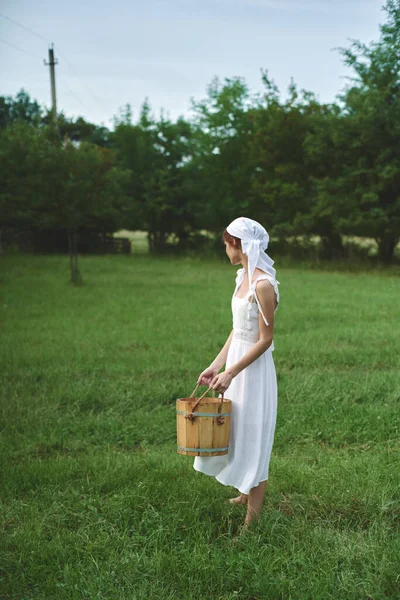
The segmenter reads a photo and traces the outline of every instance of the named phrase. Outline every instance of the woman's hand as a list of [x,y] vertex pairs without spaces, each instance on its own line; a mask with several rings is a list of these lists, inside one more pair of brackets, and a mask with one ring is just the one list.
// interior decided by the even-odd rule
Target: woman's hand
[[215,367],[210,366],[201,373],[198,379],[197,383],[200,385],[205,385],[210,386],[211,382],[217,375],[219,370]]
[[229,371],[224,371],[223,373],[219,374],[214,378],[210,384],[211,388],[221,393],[223,393],[227,390],[231,383],[233,376]]

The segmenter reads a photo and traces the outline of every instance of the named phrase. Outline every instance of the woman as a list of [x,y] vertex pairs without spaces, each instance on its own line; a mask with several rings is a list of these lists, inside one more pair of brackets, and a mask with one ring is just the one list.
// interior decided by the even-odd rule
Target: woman
[[[262,508],[275,430],[277,407],[277,380],[272,352],[274,348],[273,336],[274,314],[278,307],[279,299],[278,282],[275,277],[274,261],[265,253],[269,240],[268,232],[258,222],[241,216],[228,226],[223,236],[227,254],[232,264],[243,266],[237,273],[235,290],[232,299],[233,328],[222,350],[208,368],[201,373],[198,379],[199,384],[208,385],[232,401],[229,449],[227,455],[206,457],[196,456],[193,465],[195,470],[214,477],[223,484],[235,487],[241,493],[239,497],[230,499],[231,503],[247,504],[247,513],[243,529],[248,529],[253,518],[258,518]],[[225,371],[218,373],[225,364]]]

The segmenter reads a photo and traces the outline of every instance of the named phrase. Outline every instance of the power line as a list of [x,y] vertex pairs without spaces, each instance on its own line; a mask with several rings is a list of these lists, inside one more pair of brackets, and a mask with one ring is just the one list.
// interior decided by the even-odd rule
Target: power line
[[[0,38],[0,42],[4,43],[18,50],[28,54],[40,60],[43,58],[39,56],[28,51]],[[66,87],[71,95],[74,96],[77,101],[90,113],[90,110],[78,96],[70,89],[68,85],[64,82],[65,87]]]
[[[56,44],[57,52],[61,55],[68,66],[81,83],[93,97],[103,110],[108,111],[107,107],[103,103],[98,96],[96,96],[89,87],[82,79],[78,74],[74,68],[69,62],[63,52],[62,53],[60,49]],[[46,38],[25,26],[4,14],[0,12],[0,16],[14,24],[28,32],[43,40],[48,44],[51,43]],[[28,52],[25,49],[24,52]],[[21,48],[18,49],[21,50]]]
[[72,96],[75,97],[75,98],[86,110],[90,112],[90,110],[81,100],[69,87],[64,81],[64,85]]
[[[99,98],[96,94],[94,94],[87,84],[81,78],[76,71],[69,62],[65,56],[63,52],[62,53],[57,45],[56,46],[57,50],[73,73],[79,79],[81,83],[98,103],[102,109],[108,112],[107,108]],[[2,17],[32,34],[48,43],[51,43],[45,37],[38,33],[32,30],[13,19],[7,16],[0,12],[0,17]],[[14,47],[29,54],[29,52],[15,46]],[[2,40],[0,40],[9,45],[12,46],[14,45]],[[31,53],[33,57],[34,56],[38,56]]]
[[18,26],[24,29],[30,33],[45,41],[47,43],[49,43],[49,40],[48,40],[41,35],[28,28],[23,25],[19,23],[13,19],[7,16],[2,13],[0,13],[0,16],[8,20]]
[[102,102],[92,91],[82,79],[71,65],[66,58],[64,54],[60,49],[61,48],[57,47],[58,52],[64,60],[68,66],[74,74],[80,81],[83,86],[87,89],[92,96],[100,105],[103,110],[107,110],[107,109]]
[[43,58],[31,52],[17,46],[16,45],[9,42],[0,38],[0,42],[1,42],[10,46],[18,50],[26,53],[36,58],[39,58],[41,61],[42,59]]

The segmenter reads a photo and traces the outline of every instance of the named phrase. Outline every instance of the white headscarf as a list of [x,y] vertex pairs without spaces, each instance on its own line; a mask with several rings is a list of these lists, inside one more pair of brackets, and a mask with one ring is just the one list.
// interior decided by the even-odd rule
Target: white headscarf
[[[230,223],[226,229],[229,234],[238,238],[241,240],[242,251],[248,256],[248,267],[247,272],[249,283],[249,291],[252,287],[252,279],[255,269],[258,268],[264,271],[275,279],[276,271],[273,267],[274,262],[265,251],[267,249],[269,241],[269,236],[265,228],[258,222],[249,218],[243,217],[239,217]],[[263,313],[254,288],[254,294],[265,322],[268,323]],[[274,286],[277,293],[277,285]]]
[[274,262],[265,251],[267,249],[269,241],[269,236],[265,228],[258,222],[249,218],[243,217],[239,217],[233,221],[227,228],[227,232],[231,235],[240,238],[243,252],[248,256],[248,267],[249,289],[250,289],[253,274],[255,269],[258,268],[275,277],[276,271],[273,267]]

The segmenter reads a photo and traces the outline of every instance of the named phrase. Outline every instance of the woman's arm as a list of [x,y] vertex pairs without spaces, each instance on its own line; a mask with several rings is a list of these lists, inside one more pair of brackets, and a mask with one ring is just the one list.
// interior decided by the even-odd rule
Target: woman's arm
[[211,364],[210,367],[216,367],[218,372],[224,365],[225,365],[228,353],[232,338],[233,334],[233,329],[227,339],[225,344],[220,352]]
[[197,382],[201,385],[210,385],[211,382],[216,376],[222,367],[225,365],[233,333],[233,330],[232,330],[225,344],[220,352],[208,368],[203,371],[200,375]]
[[257,295],[262,309],[269,324],[267,327],[260,312],[259,317],[260,338],[251,349],[242,357],[240,361],[228,369],[233,378],[250,364],[258,358],[271,346],[273,338],[274,320],[275,292],[273,287],[268,280],[262,280],[257,285]]
[[231,374],[232,378],[236,376],[244,369],[258,358],[271,346],[272,340],[263,340],[259,339],[254,345],[241,359],[241,360],[227,370],[226,372]]
[[221,393],[226,391],[234,377],[263,354],[269,348],[272,343],[273,338],[274,320],[275,296],[275,292],[273,287],[268,280],[261,280],[257,285],[257,295],[263,311],[269,324],[268,327],[265,323],[260,312],[259,317],[260,338],[244,356],[235,364],[222,373],[218,375],[211,381],[210,386]]

